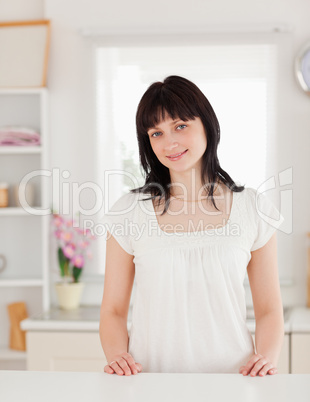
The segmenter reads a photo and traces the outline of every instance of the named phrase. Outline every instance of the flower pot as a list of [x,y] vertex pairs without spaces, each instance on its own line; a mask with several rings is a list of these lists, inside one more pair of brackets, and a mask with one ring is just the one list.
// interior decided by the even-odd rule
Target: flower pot
[[58,299],[59,306],[63,309],[66,310],[70,310],[75,309],[79,307],[80,300],[83,288],[84,288],[84,283],[78,282],[76,283],[59,283],[55,284],[56,291]]

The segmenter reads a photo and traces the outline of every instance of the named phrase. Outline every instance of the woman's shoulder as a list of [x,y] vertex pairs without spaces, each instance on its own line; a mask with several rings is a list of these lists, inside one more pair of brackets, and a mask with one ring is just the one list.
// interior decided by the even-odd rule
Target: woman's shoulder
[[245,187],[242,191],[234,192],[233,194],[235,202],[235,209],[238,209],[241,214],[244,215],[244,213],[248,213],[252,214],[252,213],[255,208],[256,201],[257,191],[255,188],[249,187]]
[[251,187],[245,187],[243,191],[244,194],[254,197],[252,196],[256,196],[257,192],[257,190],[255,188]]
[[235,193],[237,194],[245,200],[245,202],[250,203],[248,202],[252,203],[255,199],[257,196],[257,191],[255,188],[249,187],[245,187],[243,190],[243,191]]
[[139,193],[136,193],[128,192],[124,194],[123,194],[117,198],[114,202],[111,207],[107,208],[109,212],[128,212],[134,209],[137,204],[137,202],[139,198]]
[[250,206],[249,209],[253,210],[256,217],[262,218],[266,221],[271,218],[278,220],[278,216],[282,220],[283,218],[279,211],[275,201],[273,197],[266,191],[260,191],[257,189],[250,187],[245,188],[245,196],[246,204]]
[[272,202],[268,195],[264,193],[253,187],[245,187],[243,191],[238,193],[240,198],[239,199],[239,204],[241,209],[246,208],[247,211],[253,213],[257,213],[258,210],[268,208],[269,206]]
[[259,191],[259,190],[252,187],[246,187],[243,191],[242,193],[244,193],[244,198],[249,202],[256,204],[270,198],[264,193],[266,192]]

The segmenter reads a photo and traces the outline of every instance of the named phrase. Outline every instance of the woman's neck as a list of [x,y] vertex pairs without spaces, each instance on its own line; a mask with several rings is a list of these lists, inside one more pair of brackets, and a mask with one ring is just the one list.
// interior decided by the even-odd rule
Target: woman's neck
[[[198,200],[203,199],[207,197],[211,187],[212,182],[207,183],[204,185],[202,184],[200,175],[197,175],[196,171],[197,170],[193,169],[189,172],[176,172],[170,173],[171,183],[170,192],[172,196],[177,198],[181,198],[185,200]],[[216,194],[220,188],[218,181],[213,183],[215,192],[213,193]]]

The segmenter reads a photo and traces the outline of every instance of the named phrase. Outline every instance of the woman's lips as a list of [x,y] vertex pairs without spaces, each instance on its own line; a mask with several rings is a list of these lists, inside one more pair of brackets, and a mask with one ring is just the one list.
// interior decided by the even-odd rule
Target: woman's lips
[[174,157],[170,156],[167,156],[169,159],[173,161],[178,160],[189,150],[187,150],[185,151],[178,156]]

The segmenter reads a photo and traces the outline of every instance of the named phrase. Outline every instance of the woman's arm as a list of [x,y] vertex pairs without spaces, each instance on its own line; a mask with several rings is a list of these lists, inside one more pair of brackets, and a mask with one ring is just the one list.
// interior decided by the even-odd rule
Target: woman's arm
[[[257,354],[262,356],[267,362],[266,366],[261,368],[264,375],[271,369],[271,364],[275,372],[284,339],[284,329],[283,308],[279,282],[277,256],[277,240],[275,232],[266,245],[259,249],[252,252],[252,256],[247,268],[251,291],[256,322],[255,341]],[[248,367],[255,376],[260,370],[260,362],[255,364],[252,369]]]
[[[120,362],[113,366],[120,375],[122,370],[125,374],[129,372],[130,368],[135,368],[135,363],[128,353],[128,344],[127,319],[135,272],[135,267],[133,261],[133,256],[124,251],[115,239],[107,232],[105,277],[103,297],[100,312],[100,325],[99,329],[100,339],[108,364],[113,360]],[[119,358],[120,354],[126,358]]]

